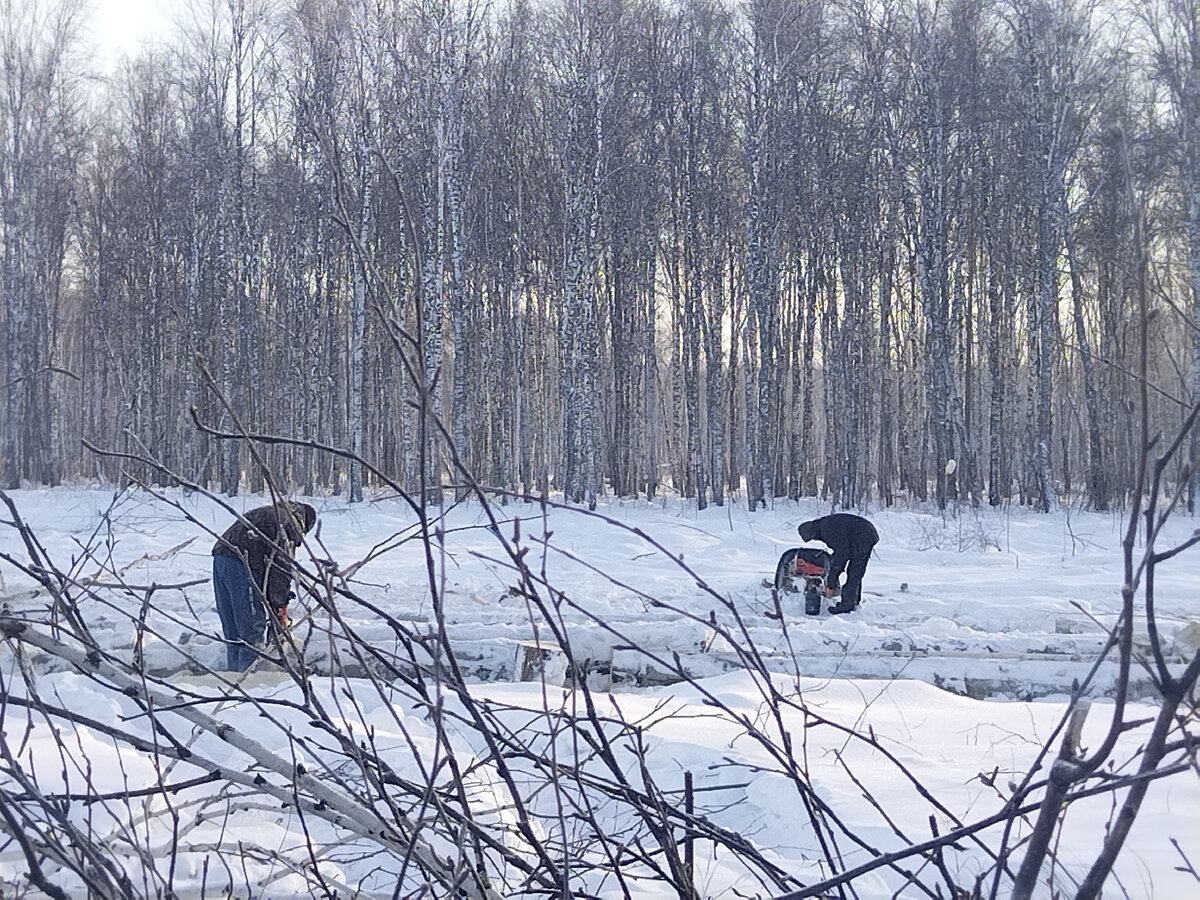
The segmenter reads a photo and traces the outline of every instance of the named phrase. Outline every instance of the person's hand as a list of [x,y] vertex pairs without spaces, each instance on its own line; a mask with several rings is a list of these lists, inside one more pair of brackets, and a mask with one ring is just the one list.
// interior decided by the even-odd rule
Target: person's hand
[[827,584],[825,588],[825,593],[827,597],[834,598],[840,596],[840,587],[835,584]]
[[276,609],[276,615],[280,626],[284,629],[288,629],[291,625],[291,621],[288,615],[287,606],[283,606]]

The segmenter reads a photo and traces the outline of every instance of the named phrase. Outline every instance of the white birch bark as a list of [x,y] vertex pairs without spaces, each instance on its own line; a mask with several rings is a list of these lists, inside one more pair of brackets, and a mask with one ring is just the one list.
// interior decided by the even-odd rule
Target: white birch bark
[[[1200,7],[1192,0],[1181,0],[1190,6],[1190,12],[1184,23],[1190,66],[1185,74],[1183,114],[1185,185],[1188,216],[1187,226],[1189,279],[1191,292],[1192,338],[1191,346],[1192,356],[1191,400],[1193,404],[1200,403]],[[1189,509],[1194,513],[1200,500],[1200,428],[1193,431],[1190,443],[1190,461],[1192,476],[1188,502]]]
[[[364,414],[364,388],[366,340],[366,259],[355,259],[351,267],[352,275],[350,362],[349,429],[352,451],[358,458],[363,456],[366,425]],[[357,245],[365,250],[368,244],[368,230],[371,205],[371,167],[363,160],[364,171],[360,187],[360,206],[357,227]],[[356,503],[363,500],[363,477],[362,464],[352,460],[349,467],[349,502]]]
[[0,240],[3,244],[0,272],[4,325],[0,346],[4,356],[3,408],[0,412],[0,475],[7,486],[17,487],[24,478],[48,484],[58,483],[60,466],[58,391],[51,380],[55,375],[59,325],[57,313],[66,246],[66,226],[71,212],[68,186],[74,178],[75,74],[70,61],[76,43],[84,4],[76,0],[45,4],[4,4],[0,11]]

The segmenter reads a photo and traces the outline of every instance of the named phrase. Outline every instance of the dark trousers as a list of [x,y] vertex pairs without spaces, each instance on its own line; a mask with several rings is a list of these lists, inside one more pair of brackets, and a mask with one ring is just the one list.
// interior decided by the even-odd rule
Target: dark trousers
[[[847,579],[842,591],[839,605],[848,608],[855,608],[861,601],[862,582],[874,544],[864,547],[856,547],[851,551],[846,567]],[[835,584],[842,573],[836,572],[833,577]]]
[[213,580],[217,611],[220,618],[227,651],[227,668],[231,671],[244,671],[258,658],[253,646],[262,642],[266,625],[266,610],[262,600],[253,589],[245,567],[239,559],[221,555],[213,555]]

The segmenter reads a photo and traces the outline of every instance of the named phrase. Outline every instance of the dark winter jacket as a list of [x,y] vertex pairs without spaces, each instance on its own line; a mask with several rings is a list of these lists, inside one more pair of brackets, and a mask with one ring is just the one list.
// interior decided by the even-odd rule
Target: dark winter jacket
[[288,605],[293,570],[292,551],[316,522],[316,511],[306,503],[288,502],[275,506],[264,506],[249,511],[221,535],[212,550],[213,555],[244,559],[249,569],[250,578],[272,609],[279,609]]
[[804,522],[798,528],[801,538],[806,541],[821,541],[833,550],[832,571],[839,573],[849,560],[868,558],[879,537],[877,530],[866,518],[846,513],[835,513],[817,519]]

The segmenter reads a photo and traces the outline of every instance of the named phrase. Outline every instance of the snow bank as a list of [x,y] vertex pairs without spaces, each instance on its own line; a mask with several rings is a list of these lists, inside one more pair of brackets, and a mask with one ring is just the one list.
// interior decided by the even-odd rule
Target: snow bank
[[[635,787],[680,803],[685,772],[694,778],[697,811],[714,827],[742,836],[798,884],[829,876],[829,834],[842,835],[832,855],[842,871],[931,836],[931,821],[942,834],[997,813],[1063,718],[1071,682],[1088,672],[1120,606],[1122,519],[1071,511],[1049,517],[1021,510],[962,511],[956,519],[918,511],[868,511],[883,538],[867,572],[865,603],[855,615],[805,617],[800,596],[784,597],[778,614],[767,580],[799,522],[825,511],[810,501],[750,514],[740,507],[697,509],[683,502],[608,502],[597,515],[512,503],[502,507],[501,533],[518,539],[554,591],[549,617],[515,593],[513,573],[479,504],[453,506],[438,523],[433,586],[414,514],[397,501],[379,497],[362,505],[316,498],[320,527],[300,557],[309,572],[331,559],[353,593],[380,610],[340,600],[337,613],[359,637],[385,652],[400,640],[384,616],[431,635],[440,615],[456,657],[471,676],[473,700],[540,754],[507,759],[512,785],[501,778],[493,748],[469,722],[461,698],[445,697],[446,714],[463,716],[448,740],[478,821],[493,822],[513,852],[525,853],[510,791],[519,789],[536,835],[553,837],[564,824],[561,793],[546,790],[546,759],[574,760],[581,772],[611,778],[594,757],[580,758],[578,733],[562,727],[563,713],[581,716],[581,693],[562,686],[570,674],[559,647],[566,642],[619,740],[616,762]],[[258,704],[233,699],[224,681],[203,671],[224,659],[208,580],[212,539],[232,518],[217,502],[196,496],[58,490],[17,492],[15,503],[51,558],[90,594],[71,587],[97,643],[123,659],[140,652],[159,689],[253,739],[275,758],[328,766],[331,784],[346,776],[320,727],[296,711],[300,690],[277,670],[253,671],[240,684]],[[308,837],[327,849],[315,866],[331,886],[391,896],[398,862],[257,793],[197,785],[173,794],[174,826],[161,794],[148,797],[131,836],[126,808],[81,803],[69,808],[70,821],[105,835],[115,857],[130,868],[171,857],[177,894],[228,889],[278,897],[314,888],[281,858],[305,866]],[[24,666],[39,695],[95,721],[71,726],[69,764],[47,726],[30,721],[14,757],[47,794],[87,789],[100,795],[155,784],[161,773],[152,752],[113,741],[103,723],[138,729],[146,742],[156,739],[132,698],[34,652],[16,658],[8,641],[0,652],[0,669],[12,704],[26,691],[16,667]],[[427,707],[400,683],[313,678],[314,696],[337,713],[348,734],[366,736],[397,778],[417,780],[445,750]],[[1200,828],[1200,783],[1187,774],[1155,784],[1115,872],[1129,896],[1180,897],[1196,889],[1171,839],[1193,853]],[[1186,553],[1159,571],[1155,595],[1173,666],[1195,652],[1197,563]],[[1113,809],[1110,795],[1073,804],[1059,843],[1054,889],[1068,891],[1096,853]],[[705,898],[763,893],[763,879],[745,861],[696,841],[696,883]],[[355,670],[343,641],[329,637],[330,614],[302,596],[291,610],[307,661],[318,672]],[[8,617],[49,624],[54,617],[43,589],[9,562],[0,563],[0,594]],[[966,887],[990,868],[1003,831],[999,824],[962,838],[948,861],[955,882]],[[217,768],[257,775],[283,792],[289,785],[214,733],[195,732],[191,750]],[[859,897],[903,895],[904,877],[881,867],[854,880]],[[596,818],[614,835],[634,827],[628,807],[602,792],[591,797]],[[1085,747],[1099,744],[1113,711],[1110,702],[1095,702],[1082,737]],[[0,851],[0,884],[24,884],[26,860],[13,846]],[[576,888],[615,898],[631,888],[606,876],[580,874]],[[236,872],[213,868],[214,852],[239,846],[246,865]],[[1147,736],[1148,724],[1123,734],[1116,758],[1130,759]],[[0,526],[0,554],[28,558],[14,529]],[[804,812],[808,787],[843,825]],[[170,781],[205,777],[204,764],[179,761]],[[1112,671],[1102,667],[1092,692],[1101,699],[1112,686]],[[635,881],[637,896],[669,896],[661,886]],[[1184,541],[1194,522],[1178,519],[1167,537]],[[25,714],[9,706],[9,741]],[[1152,719],[1156,709],[1144,704],[1126,717]],[[70,892],[84,889],[64,873],[59,883]],[[762,668],[745,670],[751,648]],[[238,498],[237,510],[262,499]]]

